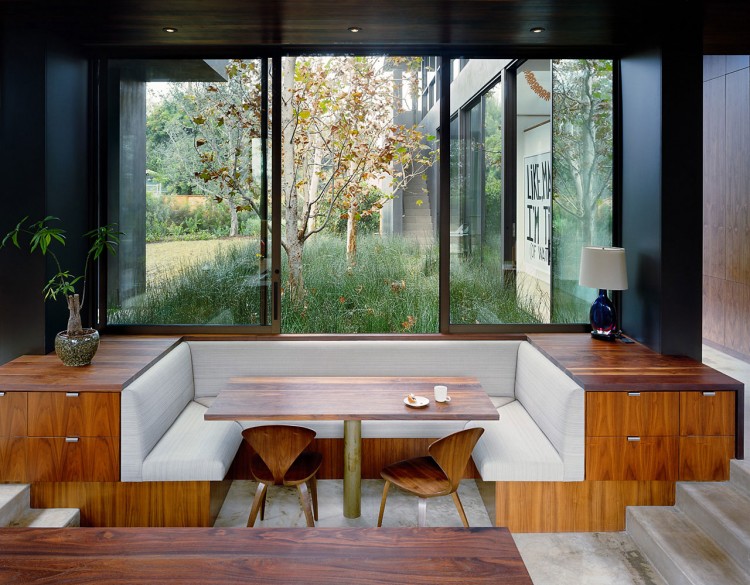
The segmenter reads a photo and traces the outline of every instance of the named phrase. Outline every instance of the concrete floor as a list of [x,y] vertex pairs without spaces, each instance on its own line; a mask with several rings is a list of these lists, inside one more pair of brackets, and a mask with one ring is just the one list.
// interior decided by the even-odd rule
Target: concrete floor
[[[666,585],[664,580],[641,553],[626,532],[601,533],[513,534],[514,538],[535,585]],[[342,487],[340,481],[319,481],[319,526],[376,526],[383,483],[378,480],[365,480],[362,484],[362,517],[352,520],[344,518],[342,510]],[[269,495],[266,511],[266,519],[257,525],[272,526],[305,526],[295,489],[275,488]],[[245,526],[255,488],[254,482],[235,481],[215,525],[220,526]],[[703,346],[703,362],[745,383],[745,420],[747,425],[750,402],[747,395],[750,384],[750,364],[727,355],[707,346]],[[383,522],[384,526],[414,526],[417,522],[417,499],[392,488],[389,495]],[[474,481],[462,481],[459,492],[471,526],[492,526]],[[461,522],[450,497],[434,499],[428,503],[427,516],[428,524],[434,526],[461,526]],[[746,434],[745,447],[747,452],[749,439]]]

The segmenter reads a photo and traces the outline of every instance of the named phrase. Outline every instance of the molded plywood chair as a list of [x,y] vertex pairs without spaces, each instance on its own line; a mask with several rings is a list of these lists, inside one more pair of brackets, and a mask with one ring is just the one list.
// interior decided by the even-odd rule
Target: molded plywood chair
[[248,442],[255,452],[250,464],[251,473],[258,482],[258,487],[252,505],[247,526],[253,527],[259,510],[263,521],[267,489],[271,485],[297,486],[301,506],[305,514],[307,526],[314,527],[314,520],[318,520],[318,508],[316,474],[321,464],[322,454],[303,450],[311,443],[317,433],[313,429],[289,425],[265,425],[246,429],[242,432],[244,439]]
[[474,447],[485,430],[482,428],[470,428],[451,434],[432,443],[428,449],[428,456],[405,460],[386,467],[380,472],[385,481],[377,527],[381,527],[388,491],[391,483],[419,497],[418,525],[421,527],[426,525],[426,510],[427,498],[447,495],[451,494],[465,528],[469,526],[464,510],[458,495],[457,490]]

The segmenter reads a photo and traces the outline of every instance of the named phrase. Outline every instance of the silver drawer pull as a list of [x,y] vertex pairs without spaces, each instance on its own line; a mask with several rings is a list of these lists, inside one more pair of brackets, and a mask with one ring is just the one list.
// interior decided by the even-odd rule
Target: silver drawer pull
[[4,397],[5,396],[5,392],[0,392],[0,397]]
[[641,393],[639,392],[628,392],[628,396],[634,396],[636,397],[641,395]]
[[79,393],[77,392],[66,392],[66,397],[78,397],[79,395]]
[[77,443],[79,440],[79,438],[77,437],[66,437],[65,439],[66,443]]
[[638,436],[628,436],[627,438],[628,442],[636,442],[640,441],[640,437]]
[[714,391],[706,391],[701,393],[703,394],[701,395],[708,397],[712,397],[716,395],[716,392]]

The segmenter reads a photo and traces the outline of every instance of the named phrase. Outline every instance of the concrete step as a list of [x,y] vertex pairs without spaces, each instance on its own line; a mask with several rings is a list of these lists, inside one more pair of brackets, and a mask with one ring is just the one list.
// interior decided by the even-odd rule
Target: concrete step
[[47,528],[80,527],[80,513],[78,509],[66,508],[50,508],[48,509],[28,509],[10,523],[8,527],[40,527]]
[[0,527],[7,526],[16,518],[29,508],[30,502],[30,486],[27,484],[0,484]]
[[626,530],[642,552],[670,585],[749,585],[750,575],[740,567],[728,553],[723,550],[686,515],[675,506],[666,507],[656,506],[627,507],[626,520]]
[[676,490],[676,507],[693,521],[707,535],[739,564],[745,572],[750,573],[750,497],[734,487],[731,482],[678,482]]
[[30,484],[0,484],[0,527],[75,527],[80,526],[80,513],[78,509],[63,508],[35,509],[30,508]]
[[746,496],[750,497],[750,462],[746,460],[740,460],[732,459],[730,462],[730,482],[735,488]]

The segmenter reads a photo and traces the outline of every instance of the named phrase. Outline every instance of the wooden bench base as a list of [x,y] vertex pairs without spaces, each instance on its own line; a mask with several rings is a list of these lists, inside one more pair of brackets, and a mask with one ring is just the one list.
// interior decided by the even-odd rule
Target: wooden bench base
[[166,583],[213,585],[232,583],[329,585],[333,583],[356,583],[360,585],[391,584],[533,585],[509,531],[502,528],[257,528],[204,529],[200,528],[104,529],[93,528],[31,529],[0,529],[0,582],[12,582],[18,585],[41,582],[114,584],[126,582],[131,585]]

